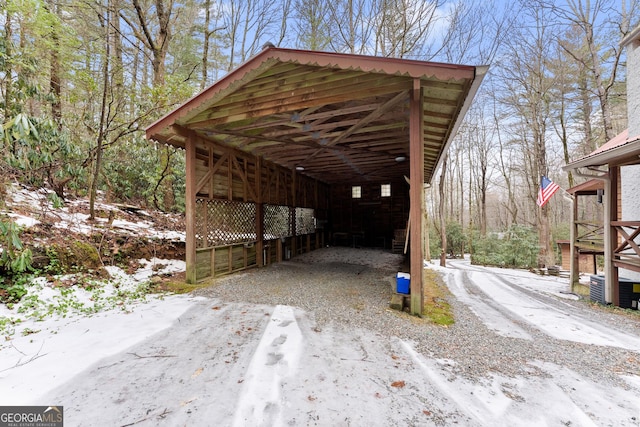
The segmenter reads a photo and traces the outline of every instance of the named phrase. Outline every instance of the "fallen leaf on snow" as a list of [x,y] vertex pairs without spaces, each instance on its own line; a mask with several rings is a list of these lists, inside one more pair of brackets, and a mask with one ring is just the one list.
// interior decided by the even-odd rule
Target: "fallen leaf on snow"
[[188,400],[184,401],[182,401],[180,402],[180,406],[185,406],[190,403],[198,399],[196,398],[198,397],[195,397]]
[[396,381],[391,384],[392,387],[401,388],[405,387],[405,381],[401,381]]
[[190,377],[195,378],[200,375],[203,371],[203,368],[198,368],[192,375],[192,376]]

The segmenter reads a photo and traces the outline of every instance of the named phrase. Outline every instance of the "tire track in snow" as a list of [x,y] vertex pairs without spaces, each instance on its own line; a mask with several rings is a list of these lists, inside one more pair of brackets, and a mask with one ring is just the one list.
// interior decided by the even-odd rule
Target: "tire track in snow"
[[[580,401],[581,395],[573,396],[563,390],[563,385],[552,378],[531,379],[522,377],[508,378],[492,375],[482,384],[469,382],[460,378],[452,379],[445,376],[439,366],[419,353],[407,341],[399,340],[402,348],[424,375],[426,382],[439,393],[440,406],[448,407],[448,411],[456,411],[467,418],[464,425],[471,426],[496,427],[558,425],[577,425],[587,427],[598,426],[582,408],[591,408],[592,396],[587,396],[586,401]],[[602,397],[600,404],[611,405],[617,396],[610,400],[602,390],[598,389],[596,384],[586,384],[594,390],[593,396]],[[558,370],[558,375],[571,376],[571,372],[550,366],[546,368]],[[577,378],[571,384],[578,382],[585,383],[585,379]]]
[[451,265],[454,271],[440,270],[453,277],[446,281],[451,291],[457,298],[468,306],[486,325],[490,329],[503,336],[529,340],[533,340],[532,336],[515,322],[511,313],[486,294],[472,279],[468,271],[455,265]]
[[248,425],[255,426],[276,426],[283,425],[282,415],[287,403],[287,398],[281,394],[283,382],[295,374],[302,351],[303,341],[302,333],[295,318],[293,307],[278,305],[272,314],[268,324],[249,364],[241,392],[238,399],[233,425],[239,427]]
[[[495,304],[499,305],[503,311],[509,311],[510,315],[505,318],[519,319],[540,331],[556,339],[596,345],[617,347],[636,351],[640,351],[640,338],[604,326],[588,318],[576,309],[568,304],[560,304],[557,300],[549,296],[522,287],[492,271],[478,267],[473,267],[460,263],[453,263],[452,267],[467,273],[466,277],[482,291]],[[490,303],[471,300],[463,301],[476,309],[475,311],[491,329],[496,329],[495,320],[485,315],[479,305]]]

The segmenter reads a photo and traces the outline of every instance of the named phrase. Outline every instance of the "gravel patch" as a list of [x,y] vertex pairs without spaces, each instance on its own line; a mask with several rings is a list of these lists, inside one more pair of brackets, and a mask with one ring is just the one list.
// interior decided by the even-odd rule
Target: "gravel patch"
[[[456,323],[448,327],[437,326],[425,320],[389,309],[390,296],[395,285],[395,274],[401,267],[404,257],[379,250],[357,249],[335,247],[317,250],[297,257],[289,261],[212,280],[211,286],[198,290],[196,294],[231,302],[293,306],[306,310],[318,330],[330,326],[337,328],[362,329],[386,336],[395,336],[412,343],[418,351],[426,356],[448,361],[445,365],[452,376],[461,376],[472,381],[481,381],[496,372],[508,377],[521,376],[548,376],[542,365],[552,363],[569,369],[598,383],[615,385],[627,389],[628,385],[619,375],[640,373],[640,356],[635,352],[618,348],[592,345],[556,339],[508,313],[502,313],[529,333],[534,340],[505,337],[487,328],[479,318],[465,305],[452,296],[448,298],[454,312]],[[553,307],[561,308],[567,315],[588,313],[590,318],[631,334],[640,334],[640,317],[623,315],[610,310],[597,309],[584,301],[568,301],[530,291],[531,296]],[[477,287],[473,292],[482,298],[483,291]]]

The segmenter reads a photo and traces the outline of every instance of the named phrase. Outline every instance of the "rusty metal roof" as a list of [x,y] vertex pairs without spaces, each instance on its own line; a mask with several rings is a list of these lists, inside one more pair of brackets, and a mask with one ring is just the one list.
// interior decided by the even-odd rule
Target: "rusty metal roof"
[[600,180],[596,179],[592,179],[585,182],[570,188],[566,190],[568,194],[577,195],[575,194],[582,195],[596,195],[598,190],[604,190],[604,181],[600,179]]
[[425,182],[430,182],[488,67],[457,65],[390,58],[273,48],[263,50],[223,78],[147,128],[147,138],[184,148],[185,135],[194,132],[203,138],[259,156],[327,183],[375,181],[392,181],[409,174],[409,93],[415,79],[419,79],[423,91],[424,121],[423,129]]
[[589,154],[568,164],[563,167],[565,171],[583,167],[591,167],[611,164],[620,166],[640,163],[638,156],[640,156],[640,135],[629,136],[629,129],[625,130]]

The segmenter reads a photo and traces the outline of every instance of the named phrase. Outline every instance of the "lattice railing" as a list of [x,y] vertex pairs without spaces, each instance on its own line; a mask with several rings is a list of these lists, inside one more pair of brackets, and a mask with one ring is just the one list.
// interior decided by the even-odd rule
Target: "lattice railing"
[[291,210],[288,206],[276,205],[264,205],[264,240],[270,240],[284,237],[288,237],[292,235],[292,223]]
[[311,234],[315,232],[315,224],[314,209],[306,208],[296,208],[296,235],[300,235]]
[[199,198],[196,201],[195,217],[196,241],[196,248],[203,248],[238,243],[256,241],[256,205],[252,203],[247,203],[214,199],[214,200]]

